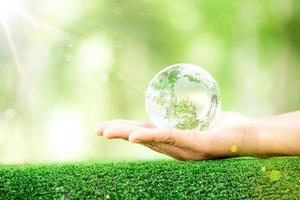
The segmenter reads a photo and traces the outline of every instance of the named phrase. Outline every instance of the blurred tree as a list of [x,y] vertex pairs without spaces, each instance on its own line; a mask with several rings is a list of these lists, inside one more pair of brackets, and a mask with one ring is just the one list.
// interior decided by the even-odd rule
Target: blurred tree
[[[161,0],[127,0],[85,1],[71,0],[60,4],[58,0],[48,4],[42,1],[32,0],[28,11],[48,28],[46,30],[23,19],[12,21],[10,26],[14,27],[14,38],[21,61],[26,68],[33,104],[32,116],[28,114],[28,104],[24,102],[18,86],[20,82],[4,31],[0,33],[0,139],[5,139],[5,146],[0,147],[0,162],[11,155],[16,155],[16,160],[24,155],[8,151],[9,146],[14,144],[15,136],[26,130],[25,149],[30,149],[34,152],[28,160],[51,160],[49,152],[54,151],[48,144],[48,134],[54,116],[64,113],[68,116],[77,113],[75,119],[80,118],[83,123],[77,126],[85,128],[81,134],[85,135],[84,145],[79,147],[86,154],[76,159],[86,159],[141,158],[140,150],[121,142],[106,143],[94,139],[93,128],[97,120],[116,118],[130,118],[147,119],[144,109],[144,91],[152,77],[162,68],[171,64],[184,62],[197,64],[207,69],[216,79],[221,89],[223,110],[235,110],[251,115],[266,115],[300,109],[300,83],[298,79],[300,75],[300,3],[295,0],[260,1],[256,0],[237,1],[197,0],[183,1]],[[16,117],[8,119],[5,114],[6,110],[11,108],[16,111]],[[121,152],[126,148],[127,153],[119,154],[110,150]],[[70,141],[66,140],[64,145],[69,145]],[[33,140],[27,135],[34,135]],[[63,134],[61,140],[65,140]]]

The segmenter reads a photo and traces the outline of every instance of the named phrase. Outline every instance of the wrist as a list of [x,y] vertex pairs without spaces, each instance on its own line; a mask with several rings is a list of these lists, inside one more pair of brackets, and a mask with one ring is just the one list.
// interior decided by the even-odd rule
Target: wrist
[[263,128],[262,130],[260,119],[254,118],[249,118],[249,120],[246,126],[244,134],[244,149],[242,153],[243,154],[246,156],[260,156],[261,154],[261,141],[260,143],[262,132],[263,134]]
[[270,147],[270,141],[269,143],[270,135],[269,130],[265,127],[265,123],[266,123],[264,119],[254,119],[252,123],[255,128],[255,133],[252,135],[255,135],[256,138],[254,142],[255,150],[255,155],[258,156],[267,156],[271,154],[272,154],[272,150]]

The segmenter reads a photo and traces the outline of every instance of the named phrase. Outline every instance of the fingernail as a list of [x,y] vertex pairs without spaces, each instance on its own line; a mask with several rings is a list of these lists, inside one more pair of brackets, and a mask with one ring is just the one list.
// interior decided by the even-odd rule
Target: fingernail
[[97,124],[95,128],[95,132],[96,131],[98,136],[103,136],[103,129],[102,131],[104,122],[100,122],[98,123]]
[[111,139],[111,135],[110,134],[107,130],[108,129],[105,129],[102,134],[103,137],[107,139]]
[[129,136],[129,142],[134,143],[140,143],[142,141],[140,139],[136,138],[130,138]]
[[104,131],[102,135],[102,136],[107,139],[108,139],[107,135]]
[[96,131],[96,136],[102,136],[102,133],[97,130]]

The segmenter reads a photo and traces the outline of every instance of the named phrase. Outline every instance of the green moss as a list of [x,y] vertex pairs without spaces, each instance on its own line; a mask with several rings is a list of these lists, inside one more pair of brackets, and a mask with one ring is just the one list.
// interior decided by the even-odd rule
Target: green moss
[[[108,163],[53,165],[21,166],[0,167],[0,199],[165,199],[272,199],[297,199],[300,195],[300,157],[293,158],[251,159],[230,159],[210,161],[190,162],[164,161],[140,162]],[[274,179],[269,176],[275,172],[281,174]]]

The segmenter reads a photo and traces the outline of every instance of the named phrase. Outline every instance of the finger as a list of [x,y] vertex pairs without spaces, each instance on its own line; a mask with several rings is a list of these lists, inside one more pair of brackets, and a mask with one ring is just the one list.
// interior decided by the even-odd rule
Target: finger
[[106,128],[109,126],[110,122],[108,121],[101,121],[103,122],[99,122],[97,125],[96,129],[96,133],[98,136],[102,136],[103,134],[103,132],[105,129]]
[[154,128],[154,125],[151,123],[140,121],[130,120],[116,119],[118,120],[105,121],[98,123],[96,130],[98,136],[102,136],[105,129],[112,124],[124,124],[136,126],[140,127],[149,128]]
[[178,160],[185,160],[185,158],[181,155],[183,154],[181,149],[178,148],[168,144],[160,143],[156,143],[150,144],[151,143],[147,144],[142,144],[145,146],[157,152],[168,155]]
[[127,140],[130,134],[137,129],[141,128],[140,127],[132,125],[117,123],[113,123],[107,127],[103,132],[103,136],[108,139],[119,138],[125,139]]
[[117,119],[110,121],[113,123],[119,123],[131,125],[136,126],[147,128],[155,128],[155,125],[154,127],[153,123],[141,121],[133,120],[132,120]]
[[196,146],[201,145],[200,141],[201,139],[201,135],[204,135],[200,132],[194,131],[182,131],[177,129],[167,128],[158,128],[152,129],[138,128],[130,134],[129,139],[130,142],[137,143],[162,143],[169,144],[182,148],[190,148],[196,145]]

